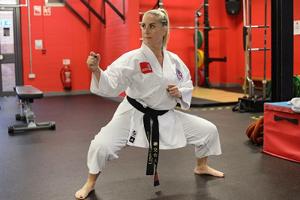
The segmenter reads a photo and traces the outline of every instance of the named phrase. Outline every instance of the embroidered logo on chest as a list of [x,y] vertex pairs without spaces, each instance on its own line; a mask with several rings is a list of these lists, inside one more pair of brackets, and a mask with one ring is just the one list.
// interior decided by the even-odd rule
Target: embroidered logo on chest
[[150,63],[146,62],[141,62],[140,65],[141,72],[144,74],[151,73],[153,72],[151,67]]
[[179,81],[181,81],[183,78],[182,72],[178,69],[176,67],[176,74]]

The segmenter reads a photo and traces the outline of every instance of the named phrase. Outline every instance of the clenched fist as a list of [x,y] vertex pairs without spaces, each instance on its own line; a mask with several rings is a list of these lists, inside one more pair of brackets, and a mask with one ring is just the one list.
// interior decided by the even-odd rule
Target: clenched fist
[[92,72],[99,71],[99,70],[100,55],[99,54],[94,52],[90,52],[89,57],[88,55],[87,61],[88,69]]
[[177,98],[181,98],[182,96],[182,95],[177,86],[175,85],[168,85],[167,90],[168,93],[172,96]]

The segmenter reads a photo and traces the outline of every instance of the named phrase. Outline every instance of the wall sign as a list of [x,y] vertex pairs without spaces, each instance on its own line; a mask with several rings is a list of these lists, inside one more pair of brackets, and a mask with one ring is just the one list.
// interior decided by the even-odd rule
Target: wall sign
[[300,35],[300,20],[295,20],[294,23],[294,35]]
[[46,16],[51,16],[51,7],[47,6],[44,6],[43,9],[43,15]]
[[34,12],[33,11],[34,16],[41,16],[41,6],[39,6],[35,5],[34,7],[33,5],[33,10]]

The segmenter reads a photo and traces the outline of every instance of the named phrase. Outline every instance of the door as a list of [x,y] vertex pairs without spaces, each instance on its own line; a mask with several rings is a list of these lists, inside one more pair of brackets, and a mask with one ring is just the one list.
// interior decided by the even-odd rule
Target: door
[[20,19],[19,12],[19,8],[16,6],[10,6],[13,4],[17,4],[15,0],[10,1],[6,0],[6,2],[11,3],[9,6],[0,8],[0,96],[14,95],[14,87],[17,85],[21,85],[23,81],[22,80],[21,53],[21,49],[19,19]]

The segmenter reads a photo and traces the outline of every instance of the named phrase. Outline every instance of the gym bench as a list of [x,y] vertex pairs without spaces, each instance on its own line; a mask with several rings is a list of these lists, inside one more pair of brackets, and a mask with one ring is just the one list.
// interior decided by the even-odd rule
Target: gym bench
[[43,92],[36,88],[32,86],[28,85],[29,86],[16,86],[14,89],[19,100],[20,104],[20,114],[16,114],[15,116],[17,121],[22,121],[25,123],[23,124],[19,124],[11,126],[8,127],[8,132],[11,136],[12,135],[17,132],[22,132],[31,130],[35,130],[46,129],[54,130],[56,129],[55,122],[44,122],[36,123],[35,120],[35,114],[33,113],[31,103],[33,103],[34,99],[44,98],[43,97]]

